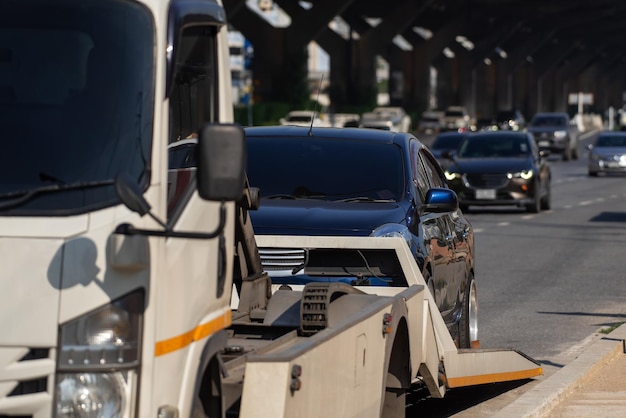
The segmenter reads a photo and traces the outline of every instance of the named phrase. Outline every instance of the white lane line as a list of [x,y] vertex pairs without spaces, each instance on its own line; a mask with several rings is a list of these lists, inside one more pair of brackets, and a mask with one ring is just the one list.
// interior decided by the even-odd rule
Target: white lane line
[[475,233],[479,233],[484,232],[484,228],[474,228],[473,231]]
[[496,225],[499,226],[506,226],[510,225],[510,222],[500,222]]
[[589,205],[593,203],[593,201],[582,201],[577,205],[581,206],[585,206]]

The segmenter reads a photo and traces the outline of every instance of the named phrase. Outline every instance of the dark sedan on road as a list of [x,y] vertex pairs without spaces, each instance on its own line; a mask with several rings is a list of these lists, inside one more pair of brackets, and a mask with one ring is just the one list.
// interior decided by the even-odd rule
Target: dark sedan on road
[[468,132],[450,131],[446,131],[438,134],[430,147],[431,151],[444,170],[450,163],[450,159],[446,157],[450,152],[455,151],[464,138],[467,136]]
[[596,176],[600,173],[626,173],[626,132],[622,131],[603,131],[598,136],[594,144],[589,146],[588,173],[589,176]]
[[570,119],[568,113],[554,112],[542,112],[534,115],[528,126],[528,131],[532,134],[540,149],[549,151],[552,154],[556,154],[560,155],[565,162],[572,159],[578,159],[578,149],[577,128],[570,123]]
[[472,134],[467,136],[456,152],[451,155],[453,161],[445,173],[449,185],[458,195],[461,208],[465,210],[471,205],[481,206],[510,205],[525,207],[527,211],[537,213],[544,209],[549,209],[551,204],[550,182],[551,178],[550,168],[543,152],[540,151],[531,135],[525,132],[493,131]]
[[[410,248],[451,333],[461,347],[469,347],[477,338],[476,286],[474,280],[473,231],[470,223],[459,209],[456,194],[448,188],[441,168],[428,148],[410,133],[359,128],[245,127],[248,150],[248,177],[250,185],[260,189],[261,202],[258,210],[250,212],[255,235],[401,236]],[[320,279],[306,274],[306,249],[301,248],[270,252],[260,247],[261,260],[273,283],[290,285],[301,284]],[[362,285],[393,286],[385,277],[352,277],[346,272],[345,282]]]

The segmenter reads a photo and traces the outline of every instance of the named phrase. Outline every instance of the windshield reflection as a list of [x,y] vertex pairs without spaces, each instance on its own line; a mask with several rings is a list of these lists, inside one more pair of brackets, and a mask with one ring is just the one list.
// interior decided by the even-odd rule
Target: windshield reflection
[[[153,24],[150,13],[137,3],[112,0],[99,1],[71,0],[12,0],[0,3],[0,130],[4,146],[0,158],[0,203],[16,192],[40,188],[49,185],[68,185],[111,180],[124,171],[140,182],[147,167],[151,144],[153,114]],[[60,187],[58,193],[41,193],[16,210],[60,210],[79,211],[115,200],[113,186],[92,188]]]

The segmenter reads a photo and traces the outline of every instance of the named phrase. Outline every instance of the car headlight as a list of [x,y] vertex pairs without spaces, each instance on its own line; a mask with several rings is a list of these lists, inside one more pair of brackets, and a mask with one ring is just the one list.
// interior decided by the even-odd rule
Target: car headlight
[[60,326],[60,344],[57,364],[55,404],[55,417],[74,418],[119,417],[130,414],[137,386],[137,379],[140,362],[140,337],[143,321],[144,291],[136,291]]
[[554,137],[557,139],[561,139],[566,137],[567,133],[567,131],[555,131],[554,133]]
[[412,239],[412,235],[406,226],[399,224],[384,224],[374,229],[370,235],[372,237],[399,237],[403,238],[411,248]]
[[520,178],[526,180],[528,180],[532,178],[534,174],[532,170],[525,170],[520,172],[514,173],[510,173],[506,176],[510,179],[515,178]]
[[458,178],[461,178],[461,174],[453,172],[447,171],[444,172],[444,173],[446,180],[451,181]]

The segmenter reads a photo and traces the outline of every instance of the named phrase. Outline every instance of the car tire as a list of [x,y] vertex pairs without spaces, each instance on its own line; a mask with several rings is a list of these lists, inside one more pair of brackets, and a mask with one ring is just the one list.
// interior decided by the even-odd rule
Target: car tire
[[464,213],[468,213],[469,211],[469,206],[466,204],[460,204],[459,207],[460,211]]
[[572,149],[569,147],[567,147],[563,152],[562,156],[562,160],[564,161],[568,161],[572,159]]
[[596,177],[598,176],[598,172],[593,171],[589,171],[588,174],[588,176],[592,177]]
[[479,344],[478,333],[478,308],[476,286],[475,280],[473,274],[470,274],[467,288],[465,294],[463,309],[459,323],[459,348],[472,348],[473,343],[475,345]]
[[541,198],[540,187],[538,184],[535,188],[535,190],[532,203],[526,205],[526,210],[531,213],[539,213],[541,209]]
[[551,191],[550,184],[549,181],[546,187],[546,194],[542,197],[541,202],[541,210],[550,210],[551,208]]

